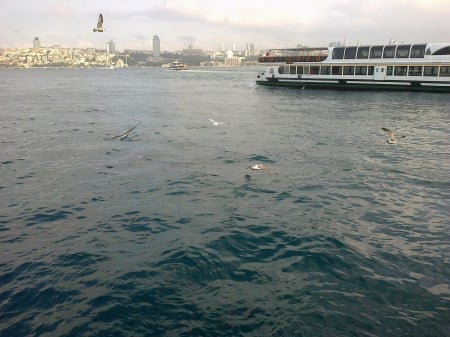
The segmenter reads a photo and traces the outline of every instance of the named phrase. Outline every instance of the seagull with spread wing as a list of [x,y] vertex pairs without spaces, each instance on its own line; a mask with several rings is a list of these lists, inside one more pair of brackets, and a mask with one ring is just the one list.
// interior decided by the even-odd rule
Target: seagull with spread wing
[[129,135],[140,123],[139,121],[138,123],[125,132],[119,135],[108,138],[105,138],[105,140],[113,140],[117,139],[122,140],[126,139]]
[[95,32],[103,32],[104,30],[102,24],[103,26],[103,17],[101,13],[100,14],[98,20],[97,27],[92,30]]
[[[387,142],[390,144],[395,144],[397,143],[397,139],[396,139],[393,131],[387,128],[383,127],[382,126],[382,130],[387,134]],[[403,135],[399,137],[402,138],[407,137]]]
[[221,122],[219,122],[208,117],[208,119],[211,123],[212,125],[217,126],[225,123]]

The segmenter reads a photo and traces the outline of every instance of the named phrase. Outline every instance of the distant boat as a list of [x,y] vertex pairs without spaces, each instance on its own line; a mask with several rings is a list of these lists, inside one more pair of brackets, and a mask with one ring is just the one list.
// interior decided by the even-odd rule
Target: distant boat
[[169,70],[176,70],[174,71],[181,70],[187,70],[187,65],[184,63],[177,60],[169,64]]

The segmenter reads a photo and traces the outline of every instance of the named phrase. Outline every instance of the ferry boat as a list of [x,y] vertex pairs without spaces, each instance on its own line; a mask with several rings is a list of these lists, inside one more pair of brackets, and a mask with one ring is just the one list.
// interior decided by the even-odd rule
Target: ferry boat
[[427,44],[404,44],[370,45],[319,48],[274,49],[259,57],[259,64],[264,66],[264,70],[257,77],[256,83],[260,85],[300,88],[315,88],[363,90],[371,89],[380,90],[396,90],[442,92],[450,92],[450,43],[429,43]]
[[169,64],[169,70],[185,70],[187,69],[187,65],[184,63],[177,60]]

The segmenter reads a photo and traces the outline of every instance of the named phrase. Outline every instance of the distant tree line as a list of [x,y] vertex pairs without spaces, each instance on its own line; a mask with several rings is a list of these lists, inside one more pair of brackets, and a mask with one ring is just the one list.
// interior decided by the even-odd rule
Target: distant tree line
[[[210,61],[211,59],[209,55],[184,55],[180,53],[162,53],[160,58],[154,58],[146,53],[131,53],[133,54],[128,54],[127,61],[128,66],[158,66],[178,60],[185,63],[189,66],[199,66],[201,62]],[[120,56],[122,60],[124,56]]]

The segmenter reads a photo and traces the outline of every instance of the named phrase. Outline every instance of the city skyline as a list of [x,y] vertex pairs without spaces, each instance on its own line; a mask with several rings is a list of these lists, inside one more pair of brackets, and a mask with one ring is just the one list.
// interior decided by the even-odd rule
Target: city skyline
[[[282,3],[270,0],[261,4],[253,0],[242,2],[235,1],[177,0],[156,0],[149,5],[147,1],[136,0],[128,2],[125,7],[123,2],[115,0],[105,1],[69,0],[63,3],[56,0],[43,0],[26,3],[9,0],[0,0],[0,48],[17,48],[33,46],[33,37],[39,37],[42,45],[84,48],[103,48],[108,41],[114,41],[117,49],[153,50],[153,36],[158,35],[161,40],[160,51],[172,51],[184,49],[191,45],[204,50],[219,50],[222,45],[230,51],[234,43],[237,50],[245,50],[247,44],[251,43],[258,49],[295,47],[299,44],[311,46],[325,46],[332,41],[345,41],[349,44],[367,44],[386,43],[391,39],[401,42],[444,42],[448,39],[450,7],[447,0],[395,0],[391,1],[381,0],[326,0],[299,3],[289,0]],[[92,29],[96,23],[99,12],[103,14],[105,32],[93,34]]]

